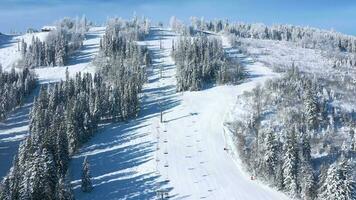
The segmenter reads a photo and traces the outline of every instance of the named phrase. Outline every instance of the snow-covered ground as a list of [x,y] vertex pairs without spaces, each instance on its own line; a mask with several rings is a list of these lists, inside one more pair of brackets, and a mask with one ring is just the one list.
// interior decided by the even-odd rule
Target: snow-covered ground
[[[26,101],[22,107],[14,110],[4,122],[0,122],[0,179],[5,176],[12,164],[13,157],[17,152],[19,143],[28,135],[29,112],[34,98],[38,93],[39,89],[37,88],[26,100]],[[74,54],[70,60],[70,65],[67,66],[70,74],[74,76],[76,72],[93,72],[95,69],[91,62],[99,50],[99,42],[101,37],[104,33],[105,28],[92,28],[86,35],[86,40],[84,41],[83,48],[79,50],[76,54]],[[9,63],[3,66],[5,70],[11,68],[11,63],[15,63],[20,57],[19,52],[17,52],[17,43],[10,42],[14,40],[13,38],[5,43],[1,43],[0,48],[0,63]],[[38,73],[40,82],[42,84],[58,81],[61,79],[65,79],[65,73],[66,67],[45,67],[47,68],[35,69],[36,73]],[[32,39],[32,34],[27,34],[23,36],[18,36],[18,38],[24,38],[28,40]],[[35,35],[44,39],[46,33],[38,33]]]
[[[255,62],[251,59],[235,54],[235,50],[230,47],[225,37],[223,37],[224,45],[229,52],[240,59],[249,73],[249,77],[245,82],[235,86],[219,86],[210,88],[197,92],[175,93],[175,68],[174,63],[170,55],[172,42],[176,37],[171,31],[154,28],[152,34],[141,45],[147,45],[152,54],[154,63],[153,68],[149,70],[148,82],[144,88],[142,99],[142,109],[138,118],[125,123],[108,124],[101,126],[101,130],[88,142],[72,160],[70,168],[76,199],[155,199],[157,191],[162,190],[167,191],[172,199],[274,199],[288,199],[285,195],[270,188],[257,181],[252,181],[242,170],[236,157],[224,150],[230,138],[223,133],[223,124],[231,109],[235,104],[238,95],[253,88],[258,84],[263,84],[266,79],[278,76],[260,62]],[[94,190],[90,193],[83,193],[80,189],[81,165],[86,155],[91,165],[91,171],[93,178]],[[164,123],[160,123],[160,104],[164,111],[163,116]],[[160,78],[160,70],[162,66],[162,78]],[[163,49],[159,48],[161,40]]]

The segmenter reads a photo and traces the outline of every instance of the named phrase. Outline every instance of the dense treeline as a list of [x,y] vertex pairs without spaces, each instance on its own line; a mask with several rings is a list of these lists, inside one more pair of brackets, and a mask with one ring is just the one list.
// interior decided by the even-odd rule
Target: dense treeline
[[22,65],[31,68],[43,66],[62,66],[66,65],[69,54],[70,55],[76,50],[83,46],[84,35],[88,28],[87,21],[84,16],[83,19],[74,21],[68,18],[61,20],[57,25],[55,30],[50,31],[44,42],[38,38],[33,37],[31,43],[32,44],[28,44],[22,39],[21,45]]
[[246,116],[234,122],[231,127],[234,134],[238,153],[246,168],[250,173],[296,198],[309,199],[355,199],[355,190],[354,175],[351,169],[355,167],[355,163],[351,160],[356,156],[356,140],[354,133],[356,119],[354,113],[349,113],[334,106],[335,97],[332,91],[322,85],[320,81],[302,73],[294,67],[283,78],[267,82],[266,87],[258,87],[243,97],[244,104],[248,109]]
[[104,79],[114,87],[115,95],[113,98],[117,98],[117,105],[112,108],[118,110],[122,113],[119,118],[124,120],[137,114],[138,110],[139,94],[146,79],[146,68],[150,65],[151,61],[147,48],[142,46],[137,45],[137,40],[141,40],[149,31],[149,23],[146,19],[141,22],[136,17],[131,21],[123,21],[119,19],[113,19],[109,20],[104,36],[100,43],[100,52],[95,62],[99,67],[99,72],[103,75]]
[[221,40],[214,37],[201,36],[193,37],[184,36],[179,39],[175,45],[172,54],[177,66],[177,91],[196,90],[200,90],[204,85],[204,83],[217,83],[221,84],[230,83],[235,83],[243,78],[243,71],[241,66],[236,62],[225,54]]
[[36,84],[36,78],[34,74],[27,68],[25,68],[19,72],[17,72],[13,69],[9,72],[3,71],[1,65],[0,66],[0,121],[6,119],[8,113],[14,109],[22,104],[25,97],[29,95],[31,91],[35,88]]

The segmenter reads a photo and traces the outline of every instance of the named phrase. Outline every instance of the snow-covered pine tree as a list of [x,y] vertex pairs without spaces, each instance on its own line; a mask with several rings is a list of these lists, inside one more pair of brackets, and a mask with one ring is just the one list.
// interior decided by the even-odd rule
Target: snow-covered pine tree
[[330,166],[327,172],[327,175],[324,182],[320,186],[319,190],[318,199],[332,200],[347,200],[356,198],[356,192],[355,183],[352,178],[352,170],[350,167],[349,160],[343,158],[339,163],[335,163]]
[[305,110],[307,123],[309,126],[309,128],[314,130],[314,129],[318,128],[318,103],[312,88],[311,84],[309,84],[307,85],[310,87],[306,88],[306,90],[304,98]]
[[329,200],[341,200],[339,190],[338,192],[338,188],[342,185],[342,182],[338,173],[338,167],[336,163],[332,165],[331,165],[327,171],[327,174],[324,182],[321,186],[319,190],[318,199]]
[[90,168],[87,157],[85,157],[82,167],[81,185],[81,188],[83,192],[91,192],[93,188],[91,180]]
[[339,171],[340,178],[342,181],[342,183],[340,187],[338,188],[340,193],[340,199],[356,199],[356,184],[354,180],[353,179],[353,170],[350,164],[350,160],[346,158],[341,158],[341,160],[339,164],[339,168],[340,172]]
[[316,185],[315,178],[313,173],[313,169],[310,163],[306,162],[307,161],[302,161],[300,173],[301,174],[300,179],[301,198],[307,200],[311,200],[315,198],[316,194]]
[[265,154],[264,158],[266,166],[266,169],[265,169],[267,176],[268,180],[273,180],[274,183],[276,180],[276,176],[278,161],[279,161],[278,156],[279,158],[278,151],[278,141],[276,140],[275,133],[271,130],[267,132],[267,136],[265,140],[265,148],[264,152]]
[[316,184],[312,166],[311,163],[311,155],[310,136],[306,133],[302,133],[301,154],[301,159],[300,174],[303,176],[299,176],[300,182],[301,193],[301,197],[302,199],[311,200],[315,198],[316,194]]
[[70,187],[70,183],[67,182],[65,177],[60,177],[57,184],[56,188],[55,199],[58,200],[74,200],[74,195],[73,197],[72,191]]
[[299,155],[298,142],[296,136],[296,130],[294,129],[288,133],[285,143],[284,150],[285,151],[285,155],[283,159],[283,173],[285,189],[292,197],[299,197],[300,185],[298,178],[299,175],[298,170],[300,164]]

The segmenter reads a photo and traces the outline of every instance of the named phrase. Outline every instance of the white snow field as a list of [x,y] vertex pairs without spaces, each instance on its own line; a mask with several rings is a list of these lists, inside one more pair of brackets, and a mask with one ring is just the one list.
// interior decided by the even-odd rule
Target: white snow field
[[[175,199],[256,200],[270,200],[289,199],[285,195],[255,180],[250,180],[249,176],[243,172],[236,156],[224,150],[230,140],[224,133],[224,128],[223,124],[229,112],[234,106],[239,95],[278,75],[260,63],[237,54],[229,45],[227,39],[223,36],[224,46],[231,55],[238,57],[249,73],[249,79],[236,86],[219,86],[208,88],[198,92],[190,92],[176,93],[175,66],[170,54],[173,40],[178,37],[168,30],[153,28],[150,35],[141,45],[147,45],[152,54],[154,63],[153,69],[149,69],[148,82],[145,86],[142,96],[142,108],[137,119],[133,119],[126,123],[103,124],[98,133],[85,145],[81,149],[71,162],[70,171],[76,199],[157,199],[157,191],[167,193],[170,199]],[[81,166],[86,155],[90,163],[94,190],[90,193],[83,193],[80,188]],[[160,106],[163,110],[163,119],[164,123],[160,123]],[[162,67],[162,78],[160,71]]]
[[[34,98],[38,93],[39,87],[25,101],[23,106],[14,110],[5,121],[0,122],[0,180],[4,177],[12,165],[13,156],[17,153],[19,143],[28,135],[29,112]],[[99,41],[104,32],[105,28],[92,28],[86,35],[86,39],[83,44],[83,47],[75,54],[74,54],[70,60],[70,65],[67,66],[70,74],[74,76],[76,72],[92,72],[95,70],[91,62],[99,50]],[[12,63],[16,63],[20,57],[19,52],[17,52],[17,44],[14,39],[3,40],[0,44],[0,63],[6,63],[3,66],[5,70],[11,69]],[[39,76],[39,80],[41,84],[46,84],[64,79],[65,79],[65,73],[66,67],[47,67],[45,68],[35,69]],[[32,38],[32,34],[27,34],[23,36],[18,36],[18,38],[24,37],[25,39]],[[40,36],[41,39],[44,39],[45,35],[44,33],[37,33],[36,36]]]

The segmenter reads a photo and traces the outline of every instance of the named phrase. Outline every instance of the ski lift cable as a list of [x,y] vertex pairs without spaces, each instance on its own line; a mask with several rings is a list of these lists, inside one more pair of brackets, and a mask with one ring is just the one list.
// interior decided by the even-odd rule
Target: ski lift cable
[[214,198],[212,199],[218,199],[214,197],[216,196],[215,195],[213,191],[212,185],[211,185],[208,177],[210,177],[210,174],[206,167],[204,165],[200,168],[202,169],[204,174],[206,175],[204,179],[203,179],[207,187],[208,191],[207,191],[209,195],[210,195]]
[[[212,189],[211,185],[208,180],[207,180],[210,174],[206,167],[204,166],[206,165],[200,165],[198,169],[202,169],[203,175],[204,177],[202,179],[205,184],[207,187],[208,191],[205,191],[209,193],[208,194],[213,196],[213,199],[216,199],[213,190],[212,192],[213,188]],[[200,141],[198,143],[197,141],[196,148],[198,149],[197,156],[201,157],[198,155],[202,153],[201,144],[200,144],[202,140],[200,134],[194,136]]]
[[[156,146],[155,156],[156,166],[156,173],[158,177],[160,175],[159,164],[159,148],[158,150],[159,144],[159,137],[156,137],[157,141]],[[155,129],[154,124],[151,125],[153,125],[152,129],[154,130],[152,131],[156,133],[156,135],[159,135],[158,129]],[[158,182],[156,182],[156,189],[157,191],[160,187],[160,183]]]
[[155,153],[156,157],[156,170],[159,175],[159,166],[158,168],[159,162],[159,131],[156,127],[156,131],[155,131],[157,136],[156,139],[157,139],[156,148],[156,155]]

